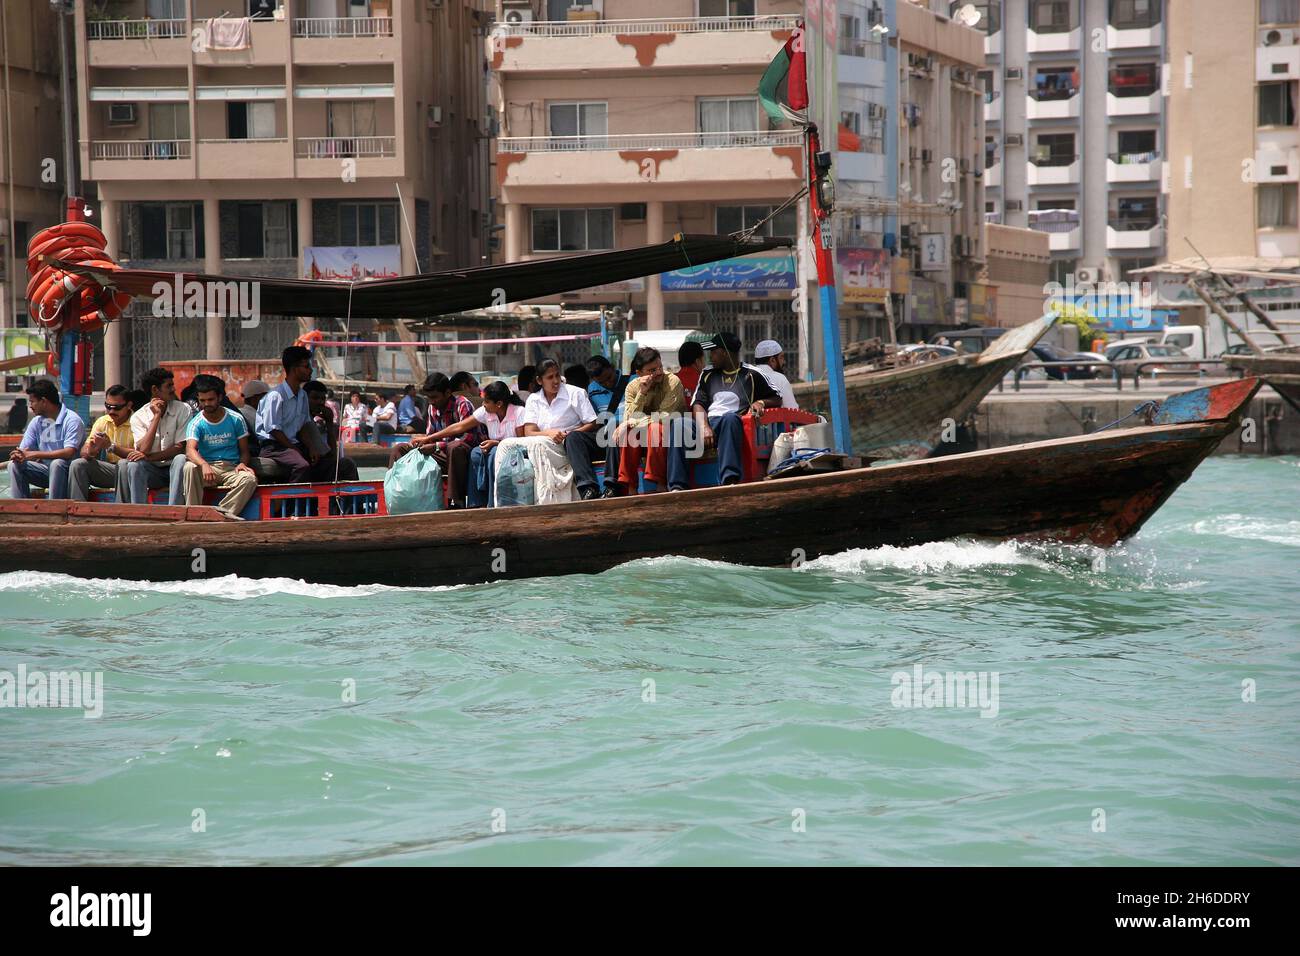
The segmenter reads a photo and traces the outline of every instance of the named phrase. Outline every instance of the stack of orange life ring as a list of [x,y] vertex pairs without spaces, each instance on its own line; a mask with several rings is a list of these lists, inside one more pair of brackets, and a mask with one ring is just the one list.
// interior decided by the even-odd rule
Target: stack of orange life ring
[[43,255],[62,262],[82,264],[112,271],[120,268],[105,251],[106,239],[100,230],[87,222],[68,222],[41,230],[28,244],[27,261],[29,280],[26,292],[30,312],[39,324],[47,329],[92,332],[102,328],[103,324],[117,319],[132,300],[131,295],[105,287],[91,278],[60,269],[57,265],[40,261]]

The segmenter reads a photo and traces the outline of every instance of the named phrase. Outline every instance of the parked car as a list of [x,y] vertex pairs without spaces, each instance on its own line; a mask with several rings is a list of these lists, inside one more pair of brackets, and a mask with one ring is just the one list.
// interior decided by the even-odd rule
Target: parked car
[[1084,353],[1065,351],[1041,342],[1034,345],[1031,350],[1038,361],[1047,362],[1060,362],[1077,361],[1082,364],[1067,366],[1052,366],[1044,369],[1048,377],[1058,380],[1075,379],[1088,379],[1097,377],[1097,370],[1085,364],[1094,360]]
[[944,345],[956,348],[966,354],[975,354],[983,351],[991,343],[1005,333],[1006,329],[998,328],[972,327],[965,329],[936,333],[930,339],[931,344]]
[[[1120,376],[1128,376],[1135,373],[1139,367],[1144,366],[1141,371],[1153,377],[1159,374],[1195,375],[1202,373],[1199,364],[1182,350],[1168,344],[1142,342],[1138,343],[1125,343],[1121,342],[1107,349],[1106,357],[1117,369]],[[1160,364],[1147,365],[1153,362]]]

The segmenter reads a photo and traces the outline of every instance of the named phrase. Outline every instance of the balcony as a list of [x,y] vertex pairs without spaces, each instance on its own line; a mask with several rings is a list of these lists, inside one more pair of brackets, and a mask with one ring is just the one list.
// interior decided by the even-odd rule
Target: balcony
[[1077,52],[1080,47],[1082,31],[1077,25],[1073,30],[1058,32],[1037,32],[1031,28],[1026,33],[1026,50],[1030,53],[1040,53],[1070,51]]
[[297,177],[336,178],[340,175],[341,164],[346,161],[355,162],[355,174],[359,177],[402,175],[403,164],[397,153],[396,137],[391,135],[378,136],[328,137],[298,137],[295,146],[295,168]]
[[984,50],[986,56],[1000,56],[1003,51],[1003,40],[1004,32],[1000,28],[998,32],[991,34],[986,34],[984,38]]
[[394,62],[399,42],[394,36],[393,22],[390,17],[373,16],[352,18],[323,18],[313,17],[297,18],[293,21],[292,38],[293,63],[303,65],[320,64]]
[[1294,133],[1289,148],[1278,143],[1261,144],[1255,153],[1254,164],[1254,181],[1258,183],[1300,182],[1300,163]]
[[[1300,78],[1300,46],[1292,42],[1286,42],[1282,30],[1271,31],[1261,30],[1261,44],[1256,49],[1255,80],[1261,82]],[[1262,41],[1272,33],[1280,34],[1278,41],[1264,45]],[[1288,30],[1288,34],[1295,35],[1296,30]]]
[[732,66],[765,67],[777,53],[784,32],[794,30],[800,18],[796,13],[769,16],[614,20],[544,21],[497,24],[487,40],[487,53],[493,69],[503,72],[555,72],[564,73],[640,69],[697,71],[704,66]]
[[1157,248],[1163,244],[1163,231],[1156,219],[1152,217],[1132,217],[1128,218],[1112,218],[1108,221],[1107,234],[1107,248],[1113,250],[1128,250]]
[[1026,167],[1026,180],[1029,185],[1054,185],[1077,184],[1080,180],[1080,161],[1078,155],[1057,156],[1037,157],[1029,160]]
[[87,61],[90,67],[134,67],[148,65],[185,66],[190,60],[190,43],[184,19],[124,19],[86,21]]
[[196,176],[201,179],[267,180],[292,178],[294,170],[292,153],[287,138],[259,139],[201,139],[197,146]]
[[135,180],[144,181],[190,179],[194,177],[194,164],[191,157],[190,139],[175,140],[92,140],[89,145],[89,169],[85,177],[96,180]]
[[1078,211],[1067,209],[1045,209],[1031,211],[1027,214],[1029,228],[1049,234],[1049,247],[1051,251],[1063,251],[1081,248],[1081,229]]
[[1107,50],[1112,51],[1153,47],[1158,48],[1162,45],[1163,35],[1161,22],[1157,21],[1148,25],[1129,25],[1118,27],[1107,24]]
[[1147,95],[1137,95],[1129,93],[1121,95],[1108,91],[1107,96],[1107,115],[1111,117],[1140,116],[1159,114],[1162,108],[1162,97],[1158,88],[1153,92]]
[[283,20],[267,19],[255,19],[250,22],[249,46],[242,49],[226,49],[208,40],[206,30],[212,19],[195,19],[194,30],[205,31],[200,35],[205,38],[193,56],[194,63],[199,66],[227,66],[231,65],[266,66],[283,66],[290,62],[290,36],[289,23]]
[[[803,158],[800,131],[774,131],[567,136],[507,137],[498,138],[498,180],[511,194],[506,201],[542,201],[562,191],[589,190],[593,201],[608,195],[590,187],[628,186],[641,193],[653,189],[655,198],[676,201],[745,197],[745,190],[765,186],[780,195],[802,179]],[[521,193],[535,187],[532,195]]]
[[1053,91],[1048,94],[1032,92],[1026,95],[1026,119],[1066,119],[1079,117],[1082,98],[1076,88],[1066,91]]
[[1257,255],[1266,258],[1284,258],[1300,256],[1300,234],[1294,227],[1283,228],[1261,229],[1257,231]]
[[1002,184],[1002,175],[1003,165],[1001,160],[985,168],[983,177],[985,188],[999,188]]
[[986,124],[1001,121],[1001,117],[1002,105],[1000,92],[996,92],[990,97],[986,95],[985,101],[983,107],[983,117]]
[[836,69],[838,82],[852,85],[882,87],[886,86],[885,46],[881,41],[860,37],[840,37]]
[[1162,164],[1159,152],[1151,151],[1140,153],[1112,153],[1107,156],[1107,182],[1112,183],[1145,183],[1159,180],[1162,176]]

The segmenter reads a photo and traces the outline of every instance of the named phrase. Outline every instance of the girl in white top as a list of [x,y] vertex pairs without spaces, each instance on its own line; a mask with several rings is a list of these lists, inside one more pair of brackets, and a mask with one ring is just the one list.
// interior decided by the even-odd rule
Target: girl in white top
[[354,440],[360,435],[361,427],[368,423],[369,409],[361,400],[360,393],[353,391],[349,397],[349,403],[342,408],[341,421],[344,436],[343,441]]

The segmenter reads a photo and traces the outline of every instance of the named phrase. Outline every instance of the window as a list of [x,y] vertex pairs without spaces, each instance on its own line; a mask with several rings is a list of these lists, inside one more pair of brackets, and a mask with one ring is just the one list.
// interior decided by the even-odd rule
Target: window
[[1135,63],[1115,65],[1109,72],[1109,92],[1118,97],[1148,96],[1156,92],[1160,86],[1158,66],[1154,63]]
[[246,202],[238,204],[236,245],[238,258],[288,258],[294,255],[291,227],[290,203],[286,201],[269,202]]
[[699,0],[699,17],[750,17],[755,16],[756,0]]
[[1282,82],[1267,82],[1258,84],[1258,126],[1293,126],[1296,122],[1296,84],[1292,80]]
[[548,108],[550,134],[557,137],[586,136],[607,136],[607,102],[572,102],[570,103],[551,103]]
[[1257,228],[1294,228],[1297,224],[1297,185],[1293,183],[1283,184],[1260,184],[1257,188]]
[[[996,0],[971,3],[980,14],[980,19],[974,27],[991,35],[995,34],[1001,30],[1001,3]],[[949,17],[955,15],[957,11],[968,4],[966,0],[951,0],[949,11]]]
[[[771,215],[774,207],[770,205],[747,205],[745,206],[717,206],[715,212],[715,221],[716,233],[720,235],[729,235],[752,227]],[[759,236],[797,236],[797,210],[791,205],[762,225],[755,233]]]
[[986,135],[984,147],[984,168],[987,169],[997,164],[999,161],[997,150],[997,143],[994,137]]
[[175,158],[178,154],[177,141],[188,140],[190,136],[188,104],[153,103],[149,105],[149,131],[151,143],[147,145],[149,151],[147,155],[152,158]]
[[1118,265],[1120,277],[1120,281],[1136,283],[1152,281],[1148,275],[1134,275],[1134,270],[1149,268],[1157,264],[1157,258],[1138,258],[1138,259],[1119,260]]
[[737,98],[701,98],[697,100],[699,130],[704,133],[754,132],[758,130],[758,102],[756,97],[739,97]]
[[1065,100],[1073,96],[1077,89],[1077,69],[1070,67],[1039,68],[1035,73],[1035,81],[1034,98],[1040,101]]
[[991,103],[997,98],[998,94],[995,84],[994,76],[992,71],[980,71],[977,75],[977,85],[984,90],[984,99],[985,103]]
[[396,202],[369,202],[365,203],[341,203],[339,207],[339,245],[344,246],[398,245],[398,207]]
[[[203,224],[203,203],[137,203],[139,233],[136,242],[131,243],[132,255],[138,247],[140,258],[161,260],[182,258],[195,259],[204,257]],[[136,217],[128,216],[128,224],[135,228]]]
[[534,209],[532,213],[533,251],[571,251],[604,250],[613,248],[614,216],[612,207],[588,209],[580,208],[562,208]]
[[839,124],[856,135],[861,133],[861,114],[856,111],[841,111],[839,115]]
[[1056,134],[1039,134],[1034,145],[1034,154],[1030,161],[1039,166],[1067,166],[1073,163],[1077,157],[1075,151],[1075,137],[1073,133],[1060,133]]
[[1078,259],[1053,259],[1051,263],[1051,280],[1063,286],[1071,284],[1073,280],[1069,277],[1075,275]]
[[[1120,130],[1117,137],[1118,153],[1120,157],[1127,157],[1120,162],[1146,162],[1156,158],[1156,130]],[[1140,156],[1149,157],[1144,159],[1134,158]]]
[[1259,23],[1264,24],[1291,24],[1300,22],[1300,0],[1259,0]]
[[1030,28],[1035,32],[1044,33],[1069,32],[1072,28],[1072,0],[1030,0]]
[[[376,137],[376,116],[375,103],[371,101],[358,100],[356,101],[330,101],[327,105],[327,135],[332,138]],[[354,145],[350,152],[356,152]]]
[[1111,0],[1110,4],[1109,19],[1110,25],[1117,29],[1148,29],[1160,23],[1161,15],[1161,0]]
[[1112,227],[1122,231],[1136,231],[1153,229],[1157,224],[1157,197],[1124,197],[1117,200],[1115,213],[1110,222]]
[[273,139],[276,135],[276,123],[275,104],[260,102],[253,103],[227,102],[227,139]]

